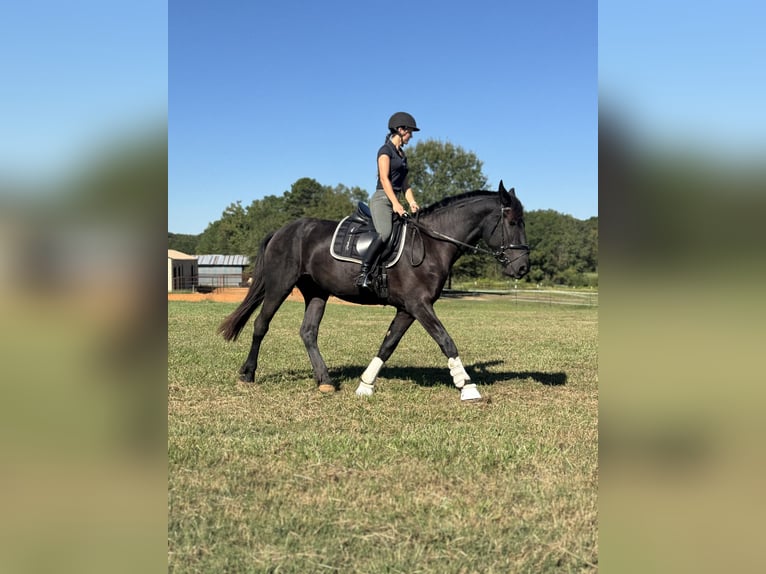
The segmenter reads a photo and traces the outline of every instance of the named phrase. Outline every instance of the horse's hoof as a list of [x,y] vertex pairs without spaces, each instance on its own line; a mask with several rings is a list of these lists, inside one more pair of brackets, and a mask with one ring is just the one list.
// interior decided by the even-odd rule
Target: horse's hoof
[[336,392],[336,390],[337,390],[335,386],[331,384],[322,384],[318,386],[318,390],[322,393],[327,393],[327,394]]
[[368,397],[374,395],[374,386],[360,381],[359,385],[355,392],[356,396],[363,396]]
[[472,401],[481,399],[482,397],[475,384],[471,383],[464,386],[461,390],[461,401]]

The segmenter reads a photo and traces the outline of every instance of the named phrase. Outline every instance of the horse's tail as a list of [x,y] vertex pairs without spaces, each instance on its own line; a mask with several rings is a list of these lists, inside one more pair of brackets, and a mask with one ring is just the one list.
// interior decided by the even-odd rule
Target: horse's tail
[[267,235],[260,244],[259,251],[254,266],[252,277],[252,282],[245,298],[235,311],[230,314],[221,324],[218,328],[218,332],[228,341],[236,340],[239,334],[244,327],[255,310],[263,301],[265,296],[264,269],[264,253],[267,245],[273,236],[273,232]]

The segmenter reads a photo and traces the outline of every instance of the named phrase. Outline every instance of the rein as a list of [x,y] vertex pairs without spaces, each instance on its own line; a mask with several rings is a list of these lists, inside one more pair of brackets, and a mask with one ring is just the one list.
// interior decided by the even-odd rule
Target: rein
[[[500,227],[503,233],[503,243],[494,251],[487,250],[476,245],[471,245],[442,233],[428,228],[418,222],[405,213],[404,219],[406,225],[411,225],[416,229],[436,239],[447,241],[470,250],[474,253],[479,252],[493,256],[501,265],[506,266],[530,252],[530,247],[526,244],[504,244],[505,238],[505,233],[504,228]],[[510,260],[504,252],[508,250],[520,250],[524,252]],[[501,214],[492,232],[493,234],[502,220],[504,211],[511,208],[505,207],[500,207]]]

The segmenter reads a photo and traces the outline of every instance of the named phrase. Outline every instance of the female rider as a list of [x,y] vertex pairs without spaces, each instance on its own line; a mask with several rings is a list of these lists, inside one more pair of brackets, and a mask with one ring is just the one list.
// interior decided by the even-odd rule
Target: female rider
[[370,201],[370,209],[374,226],[377,233],[369,246],[362,263],[361,272],[357,280],[357,286],[364,288],[371,288],[371,273],[376,259],[392,233],[393,215],[404,216],[405,210],[399,198],[403,192],[412,213],[416,213],[419,208],[409,184],[407,161],[403,148],[410,140],[414,131],[420,131],[413,116],[405,112],[397,112],[390,117],[388,124],[389,132],[383,145],[378,151],[377,157],[378,175],[376,189]]

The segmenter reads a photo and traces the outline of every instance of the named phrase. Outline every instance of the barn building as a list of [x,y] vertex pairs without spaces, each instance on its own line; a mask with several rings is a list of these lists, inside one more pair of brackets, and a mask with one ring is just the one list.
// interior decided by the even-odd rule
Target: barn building
[[245,271],[249,264],[249,257],[242,255],[199,255],[197,258],[199,269],[198,289],[203,290],[208,290],[227,287],[237,287],[246,286],[248,277]]
[[197,256],[189,255],[173,249],[168,249],[168,293],[181,290],[196,290],[198,279],[198,260]]

